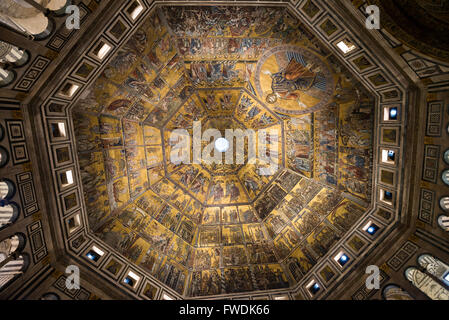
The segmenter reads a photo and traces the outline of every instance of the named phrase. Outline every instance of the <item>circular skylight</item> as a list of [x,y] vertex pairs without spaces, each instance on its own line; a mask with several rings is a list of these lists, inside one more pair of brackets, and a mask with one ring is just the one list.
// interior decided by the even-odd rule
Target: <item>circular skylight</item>
[[220,152],[226,152],[228,150],[230,145],[228,140],[224,138],[220,138],[215,141],[215,148]]

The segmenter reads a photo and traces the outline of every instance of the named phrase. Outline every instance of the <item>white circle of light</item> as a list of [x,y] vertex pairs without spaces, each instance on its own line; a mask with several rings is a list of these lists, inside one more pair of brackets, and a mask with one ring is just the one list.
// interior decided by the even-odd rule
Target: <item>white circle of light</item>
[[215,148],[220,152],[226,152],[228,150],[230,145],[228,140],[224,138],[220,138],[215,141]]

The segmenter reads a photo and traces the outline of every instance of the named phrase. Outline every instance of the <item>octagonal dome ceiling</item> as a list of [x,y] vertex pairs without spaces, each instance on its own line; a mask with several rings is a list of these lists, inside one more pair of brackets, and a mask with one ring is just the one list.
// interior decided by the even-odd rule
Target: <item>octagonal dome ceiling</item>
[[[290,287],[303,278],[366,211],[371,202],[374,100],[335,57],[286,9],[279,7],[171,7],[156,8],[111,60],[97,80],[85,91],[72,110],[77,142],[78,155],[90,228],[95,235],[116,251],[180,294],[189,297],[207,296]],[[245,144],[244,162],[239,164],[175,163],[170,158],[174,146],[170,138],[174,130],[181,129],[193,136],[194,123],[201,123],[201,132],[216,128],[223,136],[226,129],[273,130],[277,147],[273,151],[277,166],[272,175],[261,175],[261,163],[248,161],[248,139]],[[269,138],[259,143],[269,147],[275,142]],[[201,143],[203,147],[213,140]]]

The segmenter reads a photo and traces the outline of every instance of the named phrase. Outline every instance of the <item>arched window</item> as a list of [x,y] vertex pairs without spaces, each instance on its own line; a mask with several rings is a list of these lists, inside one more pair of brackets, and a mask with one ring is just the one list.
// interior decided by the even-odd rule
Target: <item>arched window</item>
[[0,228],[4,227],[4,226],[15,222],[17,219],[19,215],[19,207],[14,203],[10,203],[5,205],[4,203],[0,202]]
[[444,231],[449,232],[449,216],[444,215],[440,215],[438,219],[438,223],[439,225]]
[[424,254],[424,255],[419,256],[418,261],[419,265],[424,268],[425,268],[427,272],[440,280],[444,283],[449,286],[449,266],[443,262],[436,258],[428,254]]
[[[6,149],[1,146],[0,147],[0,168],[4,167],[8,162],[9,158],[9,155]],[[1,73],[1,69],[0,71]]]
[[442,209],[449,212],[449,197],[445,196],[447,197],[442,197],[440,200],[440,205]]
[[46,8],[59,14],[65,13],[65,8],[71,4],[73,2],[70,0],[50,0],[48,4],[47,3]]
[[49,19],[41,12],[38,12],[35,16],[26,18],[18,18],[6,15],[0,16],[0,21],[19,32],[24,34],[31,35],[35,39],[41,40],[49,36],[52,30],[52,25]]
[[60,297],[56,294],[52,292],[48,292],[48,293],[43,294],[40,300],[60,300]]
[[3,65],[4,64],[0,64],[0,88],[3,87],[7,86],[12,83],[15,79],[16,78],[16,74],[15,72],[11,70],[7,70],[2,67]]
[[2,289],[17,277],[23,274],[27,268],[29,263],[27,256],[21,255],[15,259],[8,262],[0,268],[0,290]]
[[443,181],[446,185],[449,185],[449,170],[444,170],[442,173],[442,177],[441,177]]
[[389,285],[384,288],[383,292],[383,296],[385,300],[414,300],[412,296],[406,291],[396,285]]
[[16,252],[21,247],[23,247],[24,241],[24,240],[23,236],[19,235],[15,235],[11,237],[0,242],[0,262],[5,260],[10,256]]
[[449,291],[433,279],[428,275],[413,267],[406,269],[405,274],[406,278],[417,288],[432,300],[449,300]]
[[[44,13],[45,8],[49,5],[50,0],[42,0],[40,3],[41,9],[37,9],[26,2],[22,0],[2,0],[0,3],[0,23],[4,24],[22,34],[29,35],[34,39],[41,40],[49,36],[54,28],[54,22],[46,17]],[[58,0],[54,0],[50,2],[60,1]]]
[[15,192],[15,187],[13,182],[8,179],[2,179],[4,180],[0,180],[0,200],[8,200],[12,198],[14,196]]
[[28,257],[20,254],[23,249],[25,245],[25,239],[20,233],[11,237],[0,242],[0,290],[3,288],[14,279],[25,271],[28,265]]
[[[449,165],[449,149],[445,151],[443,155],[443,159],[445,163]],[[449,129],[449,126],[448,127]]]
[[15,66],[16,67],[20,67],[24,65],[28,62],[29,58],[29,57],[28,53],[24,50],[22,50],[15,46],[3,41],[0,41],[0,62],[7,64],[11,64]]

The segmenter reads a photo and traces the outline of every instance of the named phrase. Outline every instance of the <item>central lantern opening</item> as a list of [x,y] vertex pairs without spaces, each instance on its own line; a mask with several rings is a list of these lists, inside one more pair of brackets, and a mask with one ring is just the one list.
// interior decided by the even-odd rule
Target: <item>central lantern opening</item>
[[216,150],[222,153],[228,151],[230,145],[228,140],[225,138],[220,138],[215,141],[215,146]]

